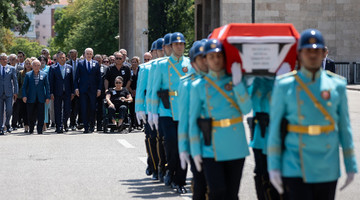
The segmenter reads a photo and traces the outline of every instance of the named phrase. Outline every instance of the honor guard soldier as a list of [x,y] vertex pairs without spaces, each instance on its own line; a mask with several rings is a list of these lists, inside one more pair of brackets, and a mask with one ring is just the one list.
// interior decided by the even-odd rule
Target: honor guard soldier
[[238,199],[238,194],[245,158],[249,153],[243,122],[243,115],[249,113],[251,109],[251,100],[248,94],[244,83],[242,82],[240,73],[230,76],[225,73],[225,56],[222,45],[219,40],[211,39],[205,43],[204,52],[209,69],[209,73],[203,77],[193,81],[190,93],[190,144],[191,154],[194,160],[197,170],[201,171],[203,166],[206,180],[209,190],[209,199],[224,199],[229,200],[234,199]]
[[158,129],[157,127],[154,127],[153,118],[152,120],[153,115],[152,106],[153,106],[151,97],[154,91],[153,90],[153,83],[156,78],[157,78],[157,74],[155,74],[156,68],[157,67],[159,62],[165,59],[164,54],[164,45],[168,40],[169,42],[169,34],[168,34],[163,38],[159,38],[155,43],[154,51],[157,57],[158,58],[151,61],[150,65],[147,86],[147,92],[146,99],[148,118],[147,118],[149,126],[150,126],[151,130],[155,132],[157,140],[157,143],[156,143],[159,160],[158,165],[158,170],[159,178],[160,182],[164,182],[165,168],[166,161],[165,152],[163,144],[163,140],[161,136],[162,135]]
[[163,132],[165,141],[164,143],[168,167],[165,178],[164,176],[165,185],[170,185],[174,188],[177,188],[177,192],[181,193],[185,193],[187,192],[184,186],[186,178],[186,170],[181,169],[179,157],[177,135],[178,117],[178,92],[177,90],[180,82],[180,78],[188,74],[193,70],[190,64],[190,60],[186,57],[183,56],[185,48],[185,39],[182,33],[176,32],[171,35],[171,43],[172,53],[170,57],[164,60],[160,61],[155,70],[156,78],[154,77],[152,98],[153,102],[153,119],[155,126],[159,128]]
[[182,169],[186,170],[186,164],[190,163],[193,175],[192,186],[193,196],[193,200],[206,200],[206,190],[207,192],[205,177],[203,171],[199,172],[197,171],[193,160],[190,156],[189,124],[190,91],[192,82],[201,77],[205,75],[208,71],[203,55],[204,51],[204,42],[200,41],[196,41],[193,45],[189,52],[189,55],[192,67],[197,71],[181,78],[178,90],[179,100],[179,114],[178,137],[178,144],[180,160]]
[[357,170],[357,166],[354,153],[354,147],[348,109],[345,79],[321,68],[322,62],[325,56],[325,43],[322,35],[318,30],[309,29],[302,32],[298,46],[298,53],[301,66],[300,71],[294,71],[277,78],[272,95],[270,117],[270,127],[268,143],[268,168],[271,182],[281,195],[285,191],[285,196],[291,199],[334,199],[337,181],[340,176],[340,163],[339,150],[341,145],[347,176],[346,182],[342,188],[351,183]]
[[146,62],[148,63],[141,64],[138,78],[136,94],[135,106],[135,110],[139,124],[141,119],[145,124],[145,144],[148,156],[147,161],[148,167],[147,165],[146,173],[149,177],[152,173],[152,179],[157,181],[158,177],[158,164],[159,160],[156,147],[156,137],[157,135],[155,131],[151,129],[148,123],[146,123],[147,117],[147,112],[145,100],[147,94],[146,91],[146,87],[148,78],[148,74],[151,66],[150,62]]
[[258,199],[261,200],[280,199],[279,194],[271,184],[269,179],[269,175],[267,169],[267,143],[268,135],[269,117],[271,96],[275,78],[271,77],[255,77],[250,88],[250,92],[254,117],[247,119],[252,121],[249,124],[251,132],[251,137],[250,146],[253,150],[255,162],[254,177],[255,185]]

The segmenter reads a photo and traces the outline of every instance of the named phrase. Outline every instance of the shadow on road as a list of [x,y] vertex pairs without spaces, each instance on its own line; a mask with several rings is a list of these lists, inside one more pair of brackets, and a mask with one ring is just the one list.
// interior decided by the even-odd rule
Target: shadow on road
[[[179,197],[181,196],[175,192],[177,191],[169,187],[163,185],[165,184],[158,182],[160,181],[154,181],[149,178],[143,178],[141,179],[118,180],[123,185],[127,185],[129,190],[128,193],[133,193],[133,198],[152,199],[156,199],[160,198],[165,199],[172,197]],[[190,188],[186,188],[190,193]]]

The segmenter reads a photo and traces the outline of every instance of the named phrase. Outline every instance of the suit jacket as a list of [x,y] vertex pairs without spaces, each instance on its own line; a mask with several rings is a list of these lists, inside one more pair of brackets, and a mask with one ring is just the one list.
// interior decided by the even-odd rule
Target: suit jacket
[[334,73],[335,73],[335,63],[332,59],[328,58],[326,58],[325,63],[325,70],[328,70]]
[[36,101],[36,97],[40,103],[44,103],[46,99],[50,99],[50,90],[47,72],[39,71],[39,81],[37,85],[35,83],[34,75],[33,71],[31,71],[26,73],[25,78],[23,85],[22,92],[23,97],[27,97],[27,103],[33,103]]
[[86,60],[83,60],[78,62],[77,70],[76,71],[74,85],[75,89],[79,89],[80,94],[81,93],[92,93],[96,95],[97,90],[101,90],[101,78],[100,67],[97,61],[93,60],[92,61],[92,65],[90,71],[88,71],[86,64]]
[[[73,73],[73,82],[75,80],[75,76],[77,68],[77,67],[79,60],[76,60],[75,64],[74,61],[70,59],[71,60],[66,61],[66,65],[67,64],[71,66],[73,70],[72,69]],[[75,65],[73,65],[74,62]]]
[[50,94],[52,94],[56,96],[60,96],[63,95],[64,90],[66,94],[64,95],[69,96],[74,93],[73,80],[73,71],[71,66],[67,64],[64,65],[65,71],[65,75],[63,79],[62,75],[59,62],[58,64],[52,66],[50,69],[49,75],[50,89]]
[[[0,95],[4,94],[8,97],[14,96],[12,95],[18,93],[18,86],[16,69],[13,66],[7,65],[5,67],[5,72],[4,79],[0,72]],[[2,70],[1,66],[0,65],[0,70]]]

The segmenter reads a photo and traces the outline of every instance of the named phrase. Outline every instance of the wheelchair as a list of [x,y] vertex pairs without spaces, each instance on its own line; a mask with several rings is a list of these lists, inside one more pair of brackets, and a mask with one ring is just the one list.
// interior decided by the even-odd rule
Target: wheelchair
[[[129,112],[129,103],[131,102],[126,102],[127,110],[127,114],[123,121],[124,127],[123,125],[124,129],[122,130],[121,131],[121,126],[117,127],[115,123],[115,125],[109,123],[111,120],[108,115],[108,105],[106,99],[104,99],[103,104],[103,131],[104,133],[108,133],[108,132],[112,133],[116,132],[121,133],[125,130],[126,130],[126,133],[130,133],[133,129],[133,123],[131,119],[131,116]],[[120,113],[115,113],[115,121],[118,122],[119,120],[119,118],[117,118],[119,114]]]

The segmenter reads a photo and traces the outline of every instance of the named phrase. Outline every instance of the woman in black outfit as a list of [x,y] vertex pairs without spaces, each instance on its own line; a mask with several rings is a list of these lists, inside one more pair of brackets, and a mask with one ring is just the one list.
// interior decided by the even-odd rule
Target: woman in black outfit
[[[108,119],[112,121],[113,125],[115,125],[120,128],[119,129],[121,132],[124,128],[123,120],[127,117],[128,109],[127,104],[133,101],[133,100],[128,90],[124,87],[122,87],[123,85],[123,79],[120,75],[115,78],[115,87],[113,88],[109,88],[109,89],[106,93],[106,101],[108,105]],[[119,119],[117,125],[116,123],[115,117]]]
[[[139,66],[140,62],[140,58],[136,56],[134,56],[131,60],[131,65],[132,63],[131,70],[131,79],[130,92],[133,99],[135,99],[136,90],[137,84],[138,75],[140,67]],[[140,128],[140,124],[139,126],[138,121],[136,118],[135,109],[135,102],[133,102],[129,104],[129,109],[134,128]]]

